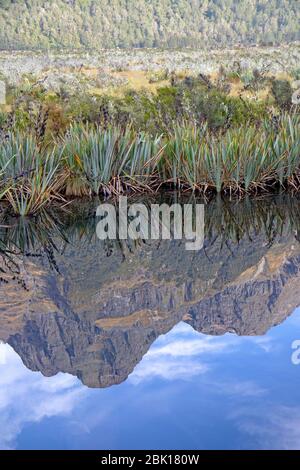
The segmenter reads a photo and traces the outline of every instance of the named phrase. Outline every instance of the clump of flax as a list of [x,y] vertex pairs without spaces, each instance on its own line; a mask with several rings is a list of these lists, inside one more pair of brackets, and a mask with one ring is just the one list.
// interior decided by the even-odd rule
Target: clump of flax
[[107,104],[105,102],[100,108],[100,121],[102,125],[104,130],[107,130],[108,128],[110,117],[109,109]]
[[0,142],[2,142],[9,139],[9,132],[14,128],[15,124],[15,116],[13,112],[10,112],[3,123],[0,128]]
[[44,107],[40,106],[35,126],[35,133],[38,145],[41,146],[43,143],[46,132],[48,119],[49,117],[49,111],[48,109],[44,109],[42,108]]

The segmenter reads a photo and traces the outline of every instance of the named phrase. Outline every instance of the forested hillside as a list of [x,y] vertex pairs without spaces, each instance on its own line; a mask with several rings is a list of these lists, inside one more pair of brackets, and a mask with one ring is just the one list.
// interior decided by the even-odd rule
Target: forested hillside
[[300,36],[299,29],[300,12],[298,0],[0,0],[0,48],[30,48],[65,47],[69,48],[152,47],[215,46],[264,42],[266,43],[298,40]]

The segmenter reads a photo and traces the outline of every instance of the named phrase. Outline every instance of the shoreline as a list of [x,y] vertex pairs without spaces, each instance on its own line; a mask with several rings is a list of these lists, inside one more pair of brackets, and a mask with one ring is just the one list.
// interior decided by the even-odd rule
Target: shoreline
[[26,133],[7,133],[0,144],[0,200],[5,201],[15,215],[30,215],[51,204],[64,206],[74,199],[85,197],[100,196],[106,198],[134,194],[152,195],[159,192],[178,190],[185,194],[197,194],[208,198],[215,194],[241,198],[247,195],[251,197],[263,194],[274,194],[280,190],[295,193],[300,193],[300,116],[284,114],[275,127],[268,120],[259,127],[243,126],[215,134],[204,128],[188,125],[175,128],[173,133],[153,136],[127,128],[123,129],[114,126],[104,129],[98,127],[72,126],[64,137],[45,147],[36,136]]

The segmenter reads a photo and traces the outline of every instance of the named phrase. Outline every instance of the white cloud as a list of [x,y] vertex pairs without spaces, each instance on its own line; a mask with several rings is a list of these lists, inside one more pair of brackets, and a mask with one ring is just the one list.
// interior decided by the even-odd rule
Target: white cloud
[[7,349],[5,344],[0,341],[0,365],[2,365],[6,364],[7,358],[7,352],[6,354]]
[[136,384],[148,378],[160,377],[166,380],[181,379],[188,379],[195,376],[203,373],[208,370],[208,366],[204,364],[199,363],[195,363],[192,361],[182,361],[172,360],[164,358],[152,361],[146,359],[144,363],[141,367],[138,366],[128,379],[133,383]]
[[231,418],[235,420],[239,429],[253,437],[255,447],[267,450],[269,449],[282,450],[296,450],[300,449],[300,408],[287,406],[275,405],[270,403],[264,406],[264,408],[258,407],[257,408],[241,407],[232,414]]
[[264,352],[269,353],[274,352],[275,348],[277,349],[278,348],[278,344],[276,344],[274,340],[275,339],[270,336],[260,336],[256,337],[247,337],[243,339],[245,339],[258,347],[264,351]]
[[199,337],[199,338],[188,340],[190,339],[171,340],[167,345],[157,346],[150,350],[147,356],[149,357],[167,355],[165,356],[180,357],[186,357],[197,356],[201,354],[207,353],[211,353],[225,351],[223,350],[229,346],[225,341],[214,341],[214,338],[210,337]]
[[223,394],[234,395],[241,397],[260,397],[268,394],[268,389],[260,386],[254,382],[250,380],[235,382],[233,379],[228,381],[211,382],[211,384],[214,388],[216,390]]
[[190,326],[181,322],[167,334],[159,338],[137,366],[129,378],[131,382],[136,384],[146,379],[151,379],[155,377],[159,377],[168,380],[180,379],[185,380],[207,372],[210,368],[209,364],[204,361],[214,354],[219,354],[223,352],[233,345],[229,335],[221,338],[217,337],[209,337],[198,333]]
[[38,422],[47,417],[62,415],[68,415],[80,401],[86,390],[81,387],[77,378],[64,374],[59,374],[55,377],[47,378],[43,377],[41,373],[37,372],[32,372],[25,368],[20,359],[10,346],[1,344],[0,347],[0,356],[2,359],[2,365],[0,365],[0,427],[1,431],[0,440],[0,449],[10,449],[15,447],[17,437],[26,423]]

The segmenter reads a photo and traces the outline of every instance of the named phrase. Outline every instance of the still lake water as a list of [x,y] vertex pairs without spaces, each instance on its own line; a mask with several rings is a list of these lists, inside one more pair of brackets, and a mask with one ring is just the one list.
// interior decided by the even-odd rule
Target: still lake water
[[162,241],[138,243],[103,243],[95,237],[95,206],[81,205],[72,213],[45,214],[38,219],[16,220],[2,217],[0,244],[0,449],[300,449],[300,372],[292,345],[300,336],[300,202],[294,197],[237,202],[213,201],[205,207],[205,245],[199,252],[186,252],[184,243],[179,241]]

